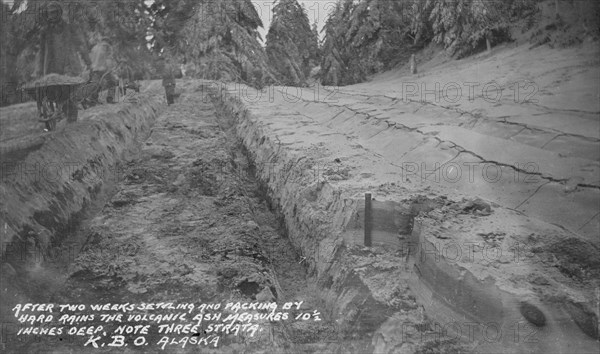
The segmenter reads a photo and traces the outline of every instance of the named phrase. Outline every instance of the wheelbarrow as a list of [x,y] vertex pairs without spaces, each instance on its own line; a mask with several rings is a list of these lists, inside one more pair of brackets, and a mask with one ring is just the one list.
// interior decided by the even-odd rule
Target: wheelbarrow
[[66,116],[68,122],[76,122],[78,115],[77,98],[77,92],[80,87],[85,84],[85,79],[78,77],[74,77],[56,74],[50,74],[24,85],[21,89],[32,98],[36,100],[38,113],[40,122],[43,122],[49,131],[55,130],[57,122],[61,120]]
[[93,82],[80,77],[75,77],[56,74],[49,74],[28,84],[24,85],[21,89],[27,93],[31,98],[36,100],[39,117],[39,121],[45,123],[46,129],[50,131],[55,130],[57,122],[61,120],[66,116],[67,122],[71,123],[76,121],[78,117],[78,105],[80,102],[85,110],[89,105],[89,98],[97,91],[103,88],[104,78],[114,70],[105,72],[98,82]]

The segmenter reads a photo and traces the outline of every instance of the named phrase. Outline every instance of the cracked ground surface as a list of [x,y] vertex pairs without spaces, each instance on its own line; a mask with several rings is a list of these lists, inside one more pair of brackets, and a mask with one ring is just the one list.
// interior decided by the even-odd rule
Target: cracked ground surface
[[[310,145],[313,132],[340,137],[330,145],[333,150],[338,146],[350,146],[353,151],[346,155],[353,156],[363,150],[375,157],[372,161],[400,168],[391,179],[388,172],[382,174],[382,183],[402,175],[403,183],[423,184],[447,194],[479,196],[503,206],[563,227],[597,244],[600,231],[600,95],[598,80],[588,79],[600,75],[597,58],[598,47],[592,44],[572,51],[535,49],[531,51],[522,48],[502,51],[488,58],[467,59],[430,68],[425,64],[418,75],[403,75],[402,71],[384,78],[377,77],[370,82],[341,88],[325,87],[293,88],[282,87],[260,93],[247,88],[238,88],[231,91],[250,107],[268,117],[265,123],[280,135],[292,134]],[[535,65],[520,65],[533,59],[537,60]],[[520,84],[520,92],[515,91],[516,84]],[[308,129],[312,124],[319,129]]]

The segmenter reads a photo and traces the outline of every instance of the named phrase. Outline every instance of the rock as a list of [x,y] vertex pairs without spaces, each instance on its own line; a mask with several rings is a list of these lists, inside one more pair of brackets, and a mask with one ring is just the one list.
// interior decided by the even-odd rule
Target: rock
[[256,300],[259,302],[270,302],[275,300],[275,297],[273,293],[270,289],[269,287],[265,287],[262,291],[257,294],[256,295]]
[[142,294],[147,292],[148,290],[147,288],[140,284],[130,284],[127,288],[127,290],[133,293],[138,294]]
[[238,275],[238,273],[237,269],[231,267],[227,267],[217,271],[217,274],[222,277],[226,279],[230,279]]
[[567,311],[573,320],[583,332],[592,338],[597,340],[599,339],[598,324],[598,319],[595,313],[590,310],[586,308],[585,304],[577,303],[567,302],[565,306]]
[[460,205],[460,209],[464,212],[470,212],[475,214],[484,215],[490,215],[492,211],[490,204],[486,202],[479,198],[472,200],[468,200],[464,202],[464,203]]
[[255,222],[251,220],[252,221],[248,221],[247,224],[248,227],[253,230],[257,230],[259,229],[259,225]]
[[132,201],[125,199],[116,199],[111,202],[113,206],[113,207],[118,208],[125,206],[132,203],[130,202]]
[[179,186],[185,182],[185,178],[184,174],[179,174],[175,181],[173,183],[174,186]]
[[550,283],[548,279],[542,275],[541,274],[533,273],[528,276],[528,280],[531,284],[538,285],[549,285]]
[[527,302],[522,302],[519,309],[521,314],[531,323],[538,327],[542,327],[546,325],[546,320],[545,316],[542,311],[535,306]]
[[161,149],[161,150],[154,152],[151,155],[152,158],[161,159],[171,159],[176,155],[170,151],[165,149]]
[[127,193],[124,193],[120,192],[116,195],[115,195],[111,201],[112,206],[116,208],[118,208],[126,206],[130,204],[134,204],[136,202],[135,201],[132,197],[132,196]]

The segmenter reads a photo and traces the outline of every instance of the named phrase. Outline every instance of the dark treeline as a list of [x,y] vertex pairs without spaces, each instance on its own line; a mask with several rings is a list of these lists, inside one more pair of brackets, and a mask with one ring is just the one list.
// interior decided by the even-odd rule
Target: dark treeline
[[[323,38],[320,42],[315,23],[311,25],[305,9],[295,0],[276,0],[264,48],[257,28],[264,26],[251,0],[71,0],[58,2],[63,6],[63,19],[83,33],[90,49],[103,34],[112,37],[117,57],[124,60],[138,79],[157,78],[156,63],[157,56],[166,56],[183,65],[189,77],[242,82],[258,87],[270,84],[306,85],[318,67],[317,77],[325,85],[345,85],[363,81],[370,75],[406,63],[411,54],[432,43],[441,45],[451,57],[460,58],[511,40],[516,28],[523,31],[539,28],[537,41],[545,43],[553,40],[543,30],[551,29],[558,33],[567,32],[570,26],[581,30],[575,34],[598,37],[599,2],[595,0],[338,0],[321,33]],[[0,79],[2,83],[2,105],[18,102],[17,87],[32,78],[39,37],[44,28],[43,10],[50,0],[17,0],[11,5],[2,2],[0,32]],[[550,23],[539,22],[544,8],[555,12],[542,14],[553,19]],[[575,16],[568,22],[565,9],[571,9]]]

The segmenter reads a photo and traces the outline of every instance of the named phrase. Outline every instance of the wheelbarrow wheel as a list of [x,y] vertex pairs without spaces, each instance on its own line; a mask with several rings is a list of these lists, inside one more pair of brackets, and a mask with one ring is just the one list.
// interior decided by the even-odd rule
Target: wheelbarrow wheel
[[50,131],[54,131],[56,128],[56,119],[51,119],[47,121],[46,120],[45,125],[47,130]]
[[44,122],[46,130],[51,131],[55,130],[56,126],[56,122],[55,115],[57,111],[54,106],[54,104],[45,97],[38,103],[38,109],[40,116],[40,121]]

